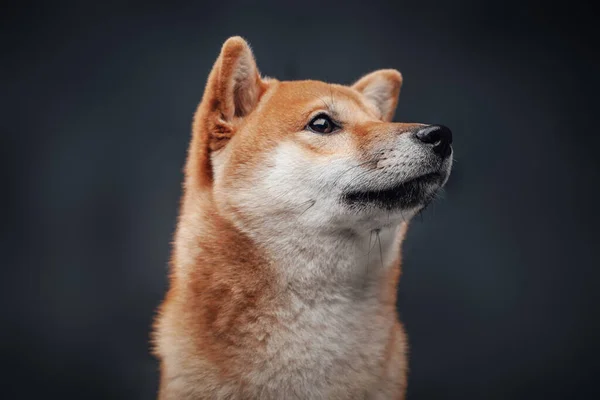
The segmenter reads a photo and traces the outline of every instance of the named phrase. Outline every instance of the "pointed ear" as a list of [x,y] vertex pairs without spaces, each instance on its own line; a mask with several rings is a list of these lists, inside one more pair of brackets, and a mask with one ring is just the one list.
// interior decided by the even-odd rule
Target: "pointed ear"
[[230,122],[236,117],[244,117],[254,109],[262,92],[263,84],[252,52],[246,41],[240,37],[230,37],[223,45],[220,55],[213,68],[207,87],[207,96],[211,97],[209,101],[219,110],[225,122]]
[[212,69],[207,82],[202,100],[195,114],[186,172],[189,180],[201,184],[208,184],[212,182],[212,173],[211,154],[225,146],[235,133],[237,120],[246,116],[255,109],[260,98],[266,89],[267,85],[261,78],[251,50],[245,40],[240,37],[231,37],[223,44],[221,52]]
[[399,71],[392,69],[383,69],[371,73],[364,76],[351,86],[352,88],[360,92],[367,100],[371,104],[379,111],[382,119],[386,121],[391,121],[394,116],[402,83],[402,76]]

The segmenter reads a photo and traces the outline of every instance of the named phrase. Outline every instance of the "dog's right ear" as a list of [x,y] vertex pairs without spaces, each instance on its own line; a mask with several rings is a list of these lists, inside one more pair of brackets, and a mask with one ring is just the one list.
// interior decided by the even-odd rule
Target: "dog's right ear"
[[190,163],[193,170],[188,173],[205,175],[207,179],[212,180],[212,173],[210,163],[210,153],[219,149],[226,145],[235,132],[236,122],[253,111],[267,86],[261,78],[252,52],[248,44],[243,38],[236,36],[228,39],[223,45],[219,56],[214,65],[207,82],[203,98],[195,117],[193,129],[193,139],[190,149]]
[[383,69],[371,73],[364,76],[353,84],[352,88],[364,95],[366,100],[376,108],[384,121],[392,121],[396,108],[398,102],[398,98],[402,84],[402,76],[399,71],[392,69]]

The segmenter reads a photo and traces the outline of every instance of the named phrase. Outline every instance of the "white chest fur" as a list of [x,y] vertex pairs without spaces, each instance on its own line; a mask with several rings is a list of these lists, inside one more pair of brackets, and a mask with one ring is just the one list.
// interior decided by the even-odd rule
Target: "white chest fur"
[[260,398],[278,398],[283,391],[302,398],[318,399],[341,398],[355,398],[357,392],[372,393],[380,378],[381,365],[395,320],[382,306],[381,281],[399,252],[399,227],[394,227],[362,235],[318,236],[306,237],[306,233],[297,230],[297,241],[280,238],[281,242],[268,244],[279,249],[274,261],[280,270],[281,284],[286,296],[286,306],[276,311],[281,327],[270,333],[268,344],[252,373],[251,380],[259,392]]

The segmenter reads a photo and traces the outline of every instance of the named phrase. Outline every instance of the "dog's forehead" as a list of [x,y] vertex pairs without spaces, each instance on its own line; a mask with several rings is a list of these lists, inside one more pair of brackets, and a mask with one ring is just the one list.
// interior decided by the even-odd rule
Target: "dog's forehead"
[[273,99],[278,104],[284,104],[288,107],[296,108],[300,111],[320,108],[328,110],[335,114],[341,114],[354,113],[361,111],[367,114],[372,115],[374,111],[359,92],[347,86],[319,81],[305,80],[307,81],[287,81],[279,82],[273,95]]

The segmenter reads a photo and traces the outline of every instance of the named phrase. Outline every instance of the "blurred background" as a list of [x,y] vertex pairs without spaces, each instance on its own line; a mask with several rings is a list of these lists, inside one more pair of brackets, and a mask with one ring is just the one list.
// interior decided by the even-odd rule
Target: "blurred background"
[[408,399],[590,399],[600,391],[594,380],[598,373],[599,327],[598,193],[600,136],[594,120],[598,112],[599,68],[593,9],[570,2],[537,5],[527,1],[379,2],[274,1],[250,2],[106,2],[21,2],[3,7],[1,18],[1,165],[2,191],[0,347],[3,398],[152,399],[157,391],[158,363],[149,353],[148,337],[154,313],[166,290],[167,265],[178,208],[183,167],[192,116],[222,42],[231,35],[243,35],[253,47],[262,74],[282,79],[315,79],[348,84],[369,71],[381,68],[399,68],[405,79],[395,120],[441,123],[453,128],[456,164],[444,197],[413,223],[403,250],[405,259],[398,306],[411,343]]

